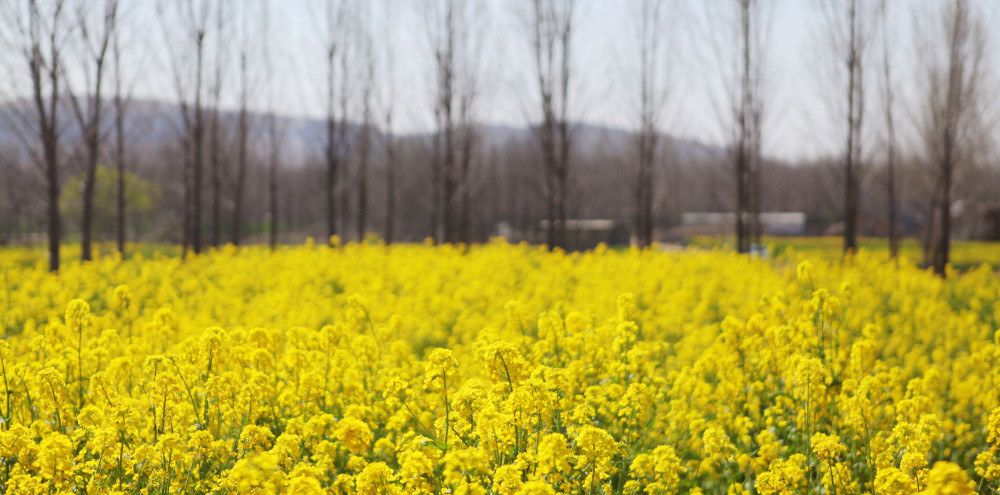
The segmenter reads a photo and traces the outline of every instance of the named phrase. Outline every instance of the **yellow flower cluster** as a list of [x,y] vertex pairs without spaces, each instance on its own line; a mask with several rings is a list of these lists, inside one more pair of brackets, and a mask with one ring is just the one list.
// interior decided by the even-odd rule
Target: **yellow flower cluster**
[[753,259],[722,251],[597,250],[585,253],[566,253],[498,242],[482,246],[366,245],[224,248],[194,258],[105,256],[88,263],[68,263],[58,275],[47,273],[40,251],[0,249],[0,379],[0,493],[357,493],[551,494],[560,493],[996,493],[1000,486],[1000,280],[988,266],[941,279],[904,261],[897,265],[863,253],[842,262]]

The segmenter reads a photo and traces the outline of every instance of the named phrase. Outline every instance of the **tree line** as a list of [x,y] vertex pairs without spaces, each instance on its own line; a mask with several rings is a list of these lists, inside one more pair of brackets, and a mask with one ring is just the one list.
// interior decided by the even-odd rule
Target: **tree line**
[[[481,2],[457,0],[385,1],[327,0],[279,7],[309,9],[322,59],[307,62],[323,69],[322,81],[308,81],[325,113],[322,129],[295,149],[296,120],[279,115],[279,87],[273,82],[281,56],[271,22],[277,3],[194,0],[156,1],[152,24],[162,39],[162,77],[176,99],[175,116],[167,119],[173,138],[150,144],[135,137],[158,125],[142,115],[152,104],[134,99],[142,45],[133,38],[143,13],[133,5],[113,0],[3,0],[4,44],[11,56],[3,124],[16,139],[2,161],[7,200],[0,204],[7,219],[44,215],[52,271],[58,270],[66,183],[78,184],[81,259],[92,259],[96,202],[114,202],[114,241],[125,254],[130,200],[148,204],[153,194],[163,202],[148,228],[194,254],[225,242],[265,241],[277,246],[281,229],[357,240],[376,232],[387,242],[428,238],[444,244],[485,240],[501,221],[527,232],[544,223],[544,242],[551,248],[566,247],[568,221],[579,218],[629,218],[636,243],[647,247],[685,210],[733,211],[737,250],[747,253],[762,241],[762,211],[790,208],[841,221],[845,253],[857,249],[859,234],[885,234],[894,257],[903,233],[921,233],[928,265],[944,275],[956,211],[963,200],[990,199],[997,182],[991,138],[989,34],[978,4],[969,0],[946,0],[915,17],[920,57],[914,64],[899,64],[900,46],[886,19],[907,13],[905,3],[886,0],[812,0],[823,17],[822,55],[816,62],[829,77],[823,89],[843,137],[838,154],[814,164],[787,164],[767,157],[768,124],[777,118],[773,72],[768,63],[774,3],[768,0],[730,0],[690,4],[677,0],[642,0],[621,5],[632,18],[630,64],[620,75],[634,125],[624,138],[599,139],[581,123],[579,20],[582,0],[520,0],[507,3],[526,47],[524,65],[531,83],[523,88],[527,133],[498,139],[503,130],[482,125],[484,92],[492,91],[487,11]],[[701,26],[699,44],[707,49],[706,63],[719,66],[710,85],[720,127],[726,129],[727,145],[693,154],[665,131],[672,102],[685,96],[670,75],[676,69],[679,23],[687,19]],[[399,35],[402,18],[419,19],[431,103],[396,101]],[[425,134],[399,134],[399,112],[429,114],[434,130]],[[898,124],[906,119],[915,130],[911,138],[901,137]],[[99,177],[107,176],[110,190],[98,195]]]

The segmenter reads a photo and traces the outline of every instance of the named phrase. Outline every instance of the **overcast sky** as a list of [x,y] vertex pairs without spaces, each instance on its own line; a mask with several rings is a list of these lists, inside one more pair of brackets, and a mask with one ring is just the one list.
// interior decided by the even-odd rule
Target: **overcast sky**
[[[835,82],[836,69],[825,48],[825,22],[817,0],[772,0],[767,59],[769,88],[764,153],[788,159],[808,159],[832,153],[840,142],[835,106],[836,96],[844,92]],[[706,15],[707,11],[725,12],[734,2],[730,0],[666,0],[671,13],[662,35],[671,48],[663,63],[669,68],[669,97],[662,128],[671,135],[724,145],[726,132],[720,71],[729,66],[724,54],[731,46],[716,47],[732,29],[722,14]],[[626,128],[634,128],[635,43],[637,0],[579,0],[573,63],[575,80],[571,115],[580,121]],[[275,67],[269,75],[254,66],[253,107],[264,110],[271,90],[279,113],[320,118],[325,110],[323,3],[317,0],[272,0],[268,8]],[[397,132],[422,132],[432,128],[431,56],[422,8],[429,0],[353,0],[369,9],[368,22],[380,59],[377,78],[383,87],[381,102],[392,88]],[[536,116],[526,29],[518,12],[528,6],[528,0],[468,0],[478,14],[477,36],[482,43],[481,74],[484,86],[477,113],[481,121],[522,127]],[[137,97],[176,101],[165,40],[178,29],[158,16],[155,0],[133,0],[129,5],[130,54],[135,60]],[[902,98],[915,98],[919,90],[918,53],[913,35],[915,22],[937,28],[934,22],[946,0],[894,0],[888,25],[895,40],[894,57]],[[1000,50],[995,50],[1000,32],[1000,0],[973,0],[991,33],[990,65],[1000,69]],[[262,1],[239,0],[231,5],[247,5],[254,14],[248,20],[231,23],[228,39],[235,45],[243,28],[257,36]],[[235,68],[229,68],[224,105],[234,108],[239,94]],[[386,43],[391,43],[394,62],[391,72],[385,65]],[[871,70],[868,86],[874,93],[879,83]],[[873,116],[869,128],[874,134],[879,121]],[[869,112],[877,111],[877,102],[869,101]],[[392,14],[386,17],[385,4],[389,4]],[[873,4],[878,0],[862,0],[863,4]]]

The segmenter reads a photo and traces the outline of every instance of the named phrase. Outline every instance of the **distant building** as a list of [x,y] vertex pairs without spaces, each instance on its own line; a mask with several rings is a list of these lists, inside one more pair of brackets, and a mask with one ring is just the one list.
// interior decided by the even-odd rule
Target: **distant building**
[[984,215],[984,240],[1000,241],[1000,206],[986,211]]
[[[595,248],[598,244],[603,243],[610,246],[630,244],[631,225],[627,221],[612,219],[568,219],[566,223],[566,249],[570,251],[581,251]],[[544,220],[538,224],[538,229],[531,231],[518,230],[514,228],[507,222],[501,222],[497,225],[495,234],[506,239],[510,242],[544,243],[547,239],[546,233],[549,227],[549,220]]]
[[[734,233],[736,218],[735,214],[730,212],[689,212],[681,214],[681,223],[675,233],[683,236],[692,235],[730,235]],[[804,212],[769,212],[759,214],[764,235],[783,236],[802,236],[805,232],[807,216]],[[746,219],[749,221],[749,214]]]
[[975,239],[993,241],[1000,241],[1000,202],[984,202],[967,207],[958,208],[959,211],[955,214],[957,226],[956,238]]

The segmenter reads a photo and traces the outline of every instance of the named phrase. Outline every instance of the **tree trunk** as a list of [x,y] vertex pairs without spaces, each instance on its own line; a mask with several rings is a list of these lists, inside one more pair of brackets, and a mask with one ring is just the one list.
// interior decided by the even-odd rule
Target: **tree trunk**
[[[459,169],[460,216],[459,223],[459,234],[458,241],[467,244],[471,243],[471,188],[470,177],[473,147],[474,132],[470,123],[464,122],[462,133],[462,148],[461,161]],[[465,117],[465,112],[463,112],[463,121],[467,120]]]
[[[885,24],[882,28],[883,68],[884,89],[883,100],[887,138],[886,146],[887,156],[887,223],[888,246],[891,260],[898,260],[899,242],[897,193],[896,176],[896,157],[895,150],[896,144],[894,110],[894,89],[892,77],[889,34],[891,30]],[[889,2],[883,1],[881,5],[881,19],[883,23],[888,23],[887,7]]]
[[936,244],[936,236],[935,231],[938,223],[936,217],[939,210],[937,205],[939,200],[940,186],[936,184],[931,192],[930,204],[927,213],[927,219],[922,238],[923,256],[923,267],[929,267],[933,266],[934,248]]
[[186,257],[191,244],[191,177],[191,171],[193,167],[193,159],[190,142],[192,139],[192,131],[188,129],[183,142],[184,154],[183,177],[183,204],[182,253],[182,259]]
[[444,155],[443,172],[442,222],[444,243],[451,243],[455,242],[454,210],[454,200],[456,189],[456,185],[454,167],[454,154],[450,131],[446,131],[443,155]]
[[121,100],[120,93],[116,92],[115,102],[116,112],[116,135],[117,181],[116,201],[117,209],[116,221],[117,227],[117,239],[118,251],[123,259],[125,256],[125,242],[126,238],[125,231],[125,214],[126,210],[125,189],[125,166],[124,123],[124,106]]
[[855,253],[857,249],[858,216],[859,207],[858,202],[858,185],[856,176],[856,172],[852,171],[846,181],[845,200],[844,253]]
[[438,135],[435,135],[432,143],[431,172],[431,200],[430,223],[430,239],[436,242],[440,242],[439,235],[439,224],[441,205],[441,196],[442,176],[440,159],[441,153],[441,143]]
[[965,74],[970,70],[969,64],[978,65],[979,60],[968,61],[963,56],[969,42],[969,8],[967,3],[956,0],[953,23],[951,27],[949,51],[949,62],[946,97],[941,131],[942,135],[942,156],[940,157],[938,218],[941,226],[935,232],[937,236],[933,256],[933,267],[935,274],[945,277],[950,256],[951,216],[951,191],[958,158],[958,136],[967,106],[976,100],[971,100]]
[[371,129],[367,122],[363,125],[362,134],[360,138],[358,187],[357,233],[357,238],[359,242],[364,240],[366,231],[367,207],[367,178],[370,155],[371,135]]
[[737,252],[742,253],[749,253],[749,238],[747,230],[746,219],[749,203],[749,185],[748,176],[750,165],[750,113],[752,108],[751,55],[751,16],[749,0],[741,0],[742,68],[742,97],[738,114],[738,147],[736,151],[735,168],[737,195],[735,218]]
[[637,180],[635,192],[635,213],[634,218],[636,239],[639,246],[644,247],[645,203],[644,197],[645,189],[645,150],[646,130],[642,129],[638,138],[638,150],[639,154]]
[[[36,37],[41,21],[35,6],[31,7],[30,20],[32,45],[28,59],[43,151],[44,166],[48,189],[48,225],[49,267],[51,272],[58,272],[60,265],[60,251],[61,219],[59,207],[60,189],[58,167],[59,132],[57,114],[60,90],[59,81],[61,70],[59,65],[60,55],[56,38],[57,34],[56,25],[61,8],[61,4],[57,7],[51,28],[49,61],[42,60],[41,41]],[[43,79],[48,79],[50,85],[48,98],[44,95]]]
[[212,196],[211,215],[212,216],[211,223],[212,236],[211,241],[212,246],[219,246],[220,241],[221,219],[221,179],[220,175],[221,161],[219,118],[218,103],[216,102],[213,111],[210,135],[210,153],[211,159],[210,168]]
[[391,118],[387,126],[386,161],[386,208],[385,231],[385,241],[388,245],[394,242],[395,232],[396,172],[396,154],[394,138],[391,129]]
[[749,185],[750,191],[749,195],[750,211],[750,242],[751,250],[757,250],[761,249],[763,229],[761,217],[762,210],[761,177],[761,168],[762,162],[759,155],[754,147],[749,177]]
[[845,166],[844,254],[854,253],[857,249],[859,198],[858,169],[860,165],[861,149],[862,101],[861,58],[857,28],[856,0],[850,0],[848,19],[850,23],[849,41],[850,45],[846,61],[848,73],[847,102],[848,106],[848,131],[846,147]]
[[81,238],[81,258],[84,262],[92,260],[91,241],[93,210],[93,199],[96,177],[96,170],[98,158],[98,153],[96,139],[96,133],[87,130],[87,160],[82,201]]
[[557,235],[557,229],[556,182],[551,172],[546,172],[546,201],[548,225],[546,233],[546,239],[547,249],[552,250],[558,246]]
[[893,126],[890,118],[889,131],[889,140],[887,154],[887,175],[888,225],[888,239],[890,255],[891,259],[897,259],[899,250],[898,209],[896,194],[895,165],[894,138]]
[[[80,129],[80,133],[84,151],[83,163],[84,172],[81,215],[81,260],[86,261],[92,260],[92,238],[95,182],[102,141],[101,136],[101,117],[104,104],[102,96],[104,69],[108,46],[114,31],[116,4],[112,1],[106,4],[103,30],[97,39],[98,43],[96,50],[91,50],[91,31],[83,13],[78,17],[79,27],[82,34],[82,44],[86,46],[84,59],[93,59],[93,73],[89,65],[85,64],[83,71],[86,75],[86,84],[82,91],[74,91],[73,87],[68,87],[68,98]],[[86,107],[81,107],[77,92],[82,92],[87,99]]]
[[86,122],[84,134],[87,149],[86,164],[86,171],[82,204],[83,216],[81,224],[82,229],[81,236],[81,260],[86,261],[92,260],[91,240],[93,217],[93,204],[97,165],[99,160],[100,142],[101,111],[103,103],[101,99],[104,53],[97,58],[95,92],[91,105],[87,110],[90,117]]
[[328,73],[327,88],[327,135],[326,158],[326,185],[325,189],[327,232],[330,239],[337,235],[337,213],[336,196],[338,165],[336,142],[337,130],[335,116],[335,86],[336,48],[332,43],[327,52]]
[[661,5],[647,0],[643,0],[642,5],[640,23],[641,23],[639,56],[640,60],[640,132],[638,138],[638,169],[635,193],[635,227],[636,241],[640,247],[649,247],[652,243],[653,219],[653,187],[657,137],[657,114],[661,107],[657,100],[657,84],[656,63],[660,56],[658,49],[658,33]]
[[564,249],[568,248],[567,241],[567,193],[567,186],[568,178],[566,173],[560,172],[557,176],[556,181],[557,191],[555,205],[556,211],[555,211],[558,227],[555,231],[555,246]]
[[276,248],[278,239],[278,225],[279,221],[278,202],[278,181],[277,177],[278,169],[279,155],[278,134],[274,115],[272,113],[270,130],[271,138],[271,151],[270,155],[268,187],[269,191],[269,209],[270,213],[269,244],[272,251]]
[[449,243],[455,242],[454,207],[454,199],[456,191],[455,168],[455,151],[453,129],[453,120],[451,100],[451,90],[450,83],[442,99],[447,102],[443,104],[443,139],[442,152],[443,156],[442,173],[443,184],[442,211],[442,222],[444,242]]
[[[325,196],[326,198],[327,228],[328,234],[331,239],[337,235],[337,219],[336,196],[338,164],[335,139],[336,133],[334,117],[331,113],[327,119],[327,130],[328,138],[326,158],[327,159]],[[332,99],[332,88],[330,94]]]
[[746,219],[747,205],[748,201],[747,194],[747,154],[744,146],[741,142],[740,148],[737,152],[736,163],[737,189],[737,205],[735,218],[736,226],[736,236],[737,252],[746,254],[749,250],[749,241],[747,233]]
[[943,166],[940,186],[941,192],[938,206],[939,210],[938,216],[940,223],[940,228],[936,231],[937,236],[936,245],[934,249],[933,267],[935,274],[945,277],[950,253],[951,217],[950,207],[951,187],[953,171],[951,160],[946,159]]
[[467,187],[463,188],[460,196],[461,200],[460,235],[459,242],[469,245],[472,241],[471,222],[471,209],[472,201],[470,188]]
[[233,245],[239,245],[242,239],[243,204],[246,175],[249,131],[248,98],[247,58],[245,51],[241,56],[240,64],[241,78],[241,88],[238,130],[238,151],[237,178],[235,186],[234,211],[232,233],[232,241]]
[[547,246],[550,251],[560,246],[558,231],[562,226],[559,216],[559,182],[557,178],[557,163],[554,148],[554,123],[550,105],[544,106],[546,118],[540,130],[542,150],[545,179],[545,193],[546,197],[548,226],[546,234],[547,238]]
[[203,50],[204,32],[199,34],[197,42],[197,66],[194,112],[194,130],[193,187],[192,243],[194,253],[198,255],[201,251],[201,213],[203,154],[204,128],[201,94],[203,63]]
[[762,250],[762,237],[764,229],[761,218],[763,210],[763,176],[764,162],[762,154],[762,115],[761,102],[758,93],[753,102],[751,110],[751,120],[752,128],[750,142],[751,150],[750,169],[749,173],[751,213],[751,241],[757,250]]
[[270,218],[269,244],[272,251],[276,248],[278,237],[278,209],[277,186],[277,169],[276,165],[272,165],[269,178]]
[[234,201],[234,211],[231,242],[235,245],[239,245],[242,237],[243,197],[246,175],[248,136],[248,118],[246,105],[242,104],[240,111],[238,129],[239,134],[237,172]]
[[532,54],[534,58],[542,115],[542,122],[537,131],[542,150],[542,163],[544,176],[548,218],[547,241],[548,248],[566,247],[566,208],[570,162],[571,137],[568,132],[568,118],[571,71],[571,48],[574,0],[561,4],[562,8],[554,4],[535,0],[532,28]]
[[50,132],[45,134],[44,150],[48,191],[48,230],[49,252],[49,266],[51,272],[58,272],[60,265],[60,255],[59,250],[60,246],[61,224],[59,205],[60,194],[58,172],[58,158],[56,136]]
[[650,123],[646,122],[639,136],[639,169],[637,174],[635,227],[638,244],[642,247],[649,247],[652,242],[653,211],[652,213],[653,200],[652,195],[653,168],[655,157],[655,131],[649,127]]

